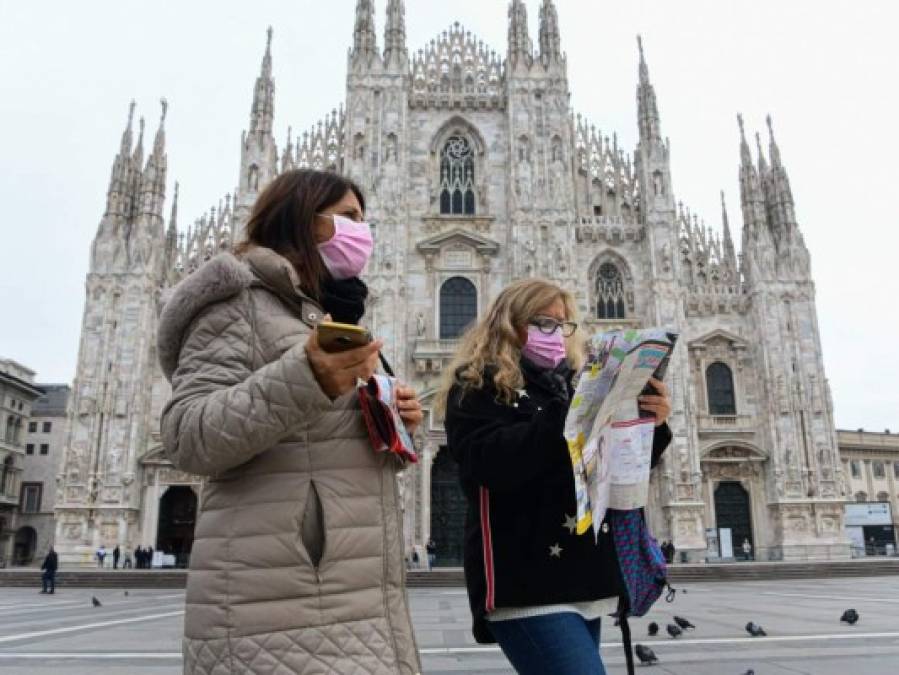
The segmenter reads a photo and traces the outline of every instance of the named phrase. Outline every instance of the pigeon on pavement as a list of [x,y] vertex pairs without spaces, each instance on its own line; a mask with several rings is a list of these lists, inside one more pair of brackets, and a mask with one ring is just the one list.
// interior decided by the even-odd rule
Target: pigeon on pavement
[[853,625],[858,621],[860,617],[858,613],[855,609],[848,609],[841,615],[840,621]]
[[648,636],[657,636],[659,629],[659,625],[655,622],[651,622],[648,626]]
[[92,596],[92,604],[94,607],[98,607],[102,606],[102,603],[94,596]]
[[695,629],[695,625],[686,619],[682,617],[674,615],[673,619],[678,626],[682,629],[686,630],[687,629]]
[[678,626],[669,623],[666,628],[667,632],[672,638],[676,638],[680,636],[683,632]]
[[754,637],[765,636],[767,635],[763,628],[761,626],[750,621],[746,624],[745,628],[748,633]]
[[652,649],[641,644],[637,644],[635,648],[635,652],[641,663],[651,665],[659,661]]

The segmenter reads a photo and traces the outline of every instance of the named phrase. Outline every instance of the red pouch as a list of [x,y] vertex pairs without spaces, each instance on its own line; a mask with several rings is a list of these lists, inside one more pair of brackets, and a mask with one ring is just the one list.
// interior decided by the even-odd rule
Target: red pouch
[[417,463],[418,459],[412,441],[398,412],[395,396],[396,382],[395,378],[379,375],[375,375],[357,389],[362,411],[373,449],[378,452],[392,452],[405,462]]

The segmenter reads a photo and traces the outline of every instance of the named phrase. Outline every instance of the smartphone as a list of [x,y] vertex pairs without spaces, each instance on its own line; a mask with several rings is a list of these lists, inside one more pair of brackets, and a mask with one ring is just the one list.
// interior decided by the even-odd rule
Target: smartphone
[[[674,333],[666,333],[671,345],[671,350],[662,359],[653,374],[654,378],[661,381],[663,380],[669,364],[671,353],[680,334]],[[652,384],[648,382],[639,395],[656,395],[659,393]],[[639,418],[653,417],[654,413],[641,409],[639,411]]]
[[319,344],[325,352],[341,352],[368,345],[372,340],[372,334],[366,329],[356,325],[328,322],[320,322],[317,327]]

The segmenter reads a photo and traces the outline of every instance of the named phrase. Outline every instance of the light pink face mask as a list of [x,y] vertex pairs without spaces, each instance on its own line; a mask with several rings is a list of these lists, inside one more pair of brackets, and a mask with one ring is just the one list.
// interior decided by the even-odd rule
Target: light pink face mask
[[550,334],[543,333],[537,326],[530,325],[527,330],[527,341],[522,350],[522,354],[536,365],[545,368],[556,368],[566,357],[566,351],[564,337],[559,329]]
[[334,279],[339,280],[347,279],[358,276],[364,268],[372,253],[373,247],[373,240],[370,227],[367,222],[357,222],[347,217],[336,214],[320,214],[326,217],[331,217],[334,223],[335,233],[331,239],[318,245],[319,252],[327,268]]

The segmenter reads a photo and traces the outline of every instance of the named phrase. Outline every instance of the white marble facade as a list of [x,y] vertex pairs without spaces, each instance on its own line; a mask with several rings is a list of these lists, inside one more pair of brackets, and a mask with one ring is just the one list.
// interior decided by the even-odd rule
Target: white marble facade
[[[768,150],[751,154],[740,122],[740,191],[743,219],[741,255],[736,254],[724,207],[722,232],[713,232],[678,202],[671,188],[668,138],[662,137],[659,113],[641,43],[637,81],[639,142],[629,153],[570,107],[569,84],[554,2],[541,2],[537,47],[531,40],[524,2],[510,1],[506,56],[491,50],[457,22],[417,52],[407,51],[403,0],[387,1],[383,50],[377,44],[372,0],[358,0],[347,69],[347,101],[301,135],[290,132],[280,151],[273,136],[275,94],[270,33],[253,98],[249,129],[241,135],[238,187],[185,232],[176,229],[177,187],[167,227],[163,215],[166,163],[162,121],[147,160],[142,149],[143,120],[134,145],[131,115],[114,163],[106,210],[93,245],[67,452],[57,495],[57,545],[64,560],[86,562],[96,546],[154,544],[158,501],[169,485],[200,483],[168,467],[159,447],[157,418],[169,391],[156,364],[154,337],[160,295],[237,236],[257,193],[278,172],[301,166],[337,171],[356,179],[367,195],[377,246],[364,276],[372,291],[366,323],[385,341],[388,360],[421,393],[427,415],[417,438],[423,461],[403,476],[407,546],[456,535],[431,531],[441,522],[432,512],[431,467],[446,437],[429,407],[443,368],[456,345],[440,312],[441,289],[451,279],[475,292],[478,311],[509,281],[530,275],[552,278],[575,292],[584,324],[590,328],[666,324],[682,334],[668,377],[674,404],[674,441],[653,481],[650,516],[655,533],[695,559],[706,556],[705,528],[716,526],[715,492],[722,483],[739,483],[749,496],[750,534],[759,555],[774,558],[848,555],[841,524],[845,482],[837,448],[830,393],[824,373],[809,256],[796,220],[789,181],[771,130]],[[709,367],[728,374],[733,387],[724,386],[724,406],[709,401]]]

